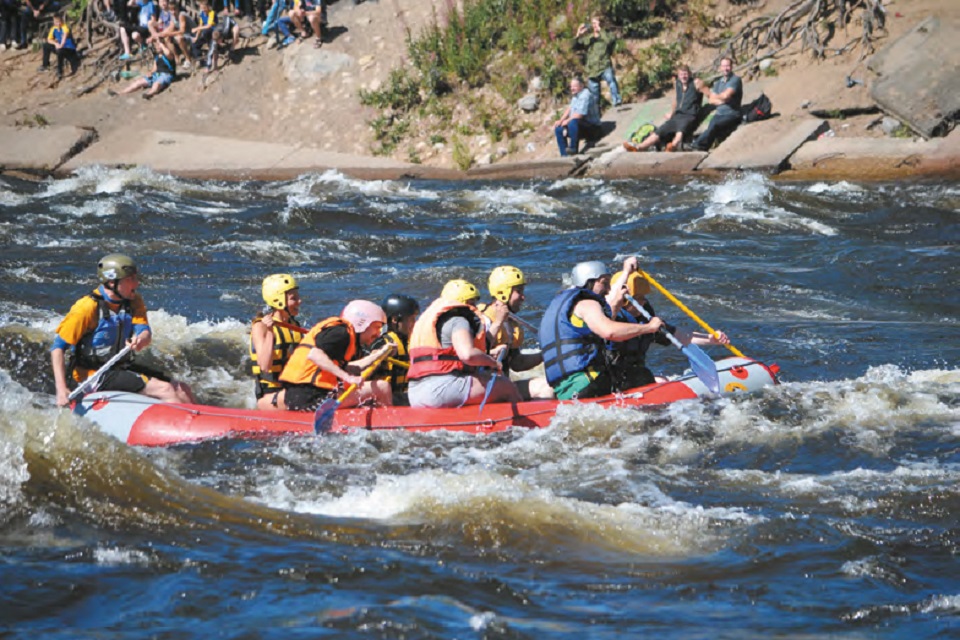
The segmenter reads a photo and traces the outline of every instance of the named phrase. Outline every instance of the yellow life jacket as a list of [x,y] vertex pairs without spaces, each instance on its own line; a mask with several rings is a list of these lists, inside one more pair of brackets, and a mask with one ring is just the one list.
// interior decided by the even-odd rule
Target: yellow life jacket
[[316,347],[316,341],[317,335],[326,329],[339,325],[343,325],[347,328],[350,338],[350,343],[342,360],[334,360],[342,368],[353,359],[358,350],[358,342],[356,332],[351,324],[339,317],[331,317],[315,325],[301,340],[291,355],[280,376],[280,382],[291,384],[311,384],[322,389],[336,389],[340,380],[331,373],[323,370],[308,358],[310,350]]
[[[495,337],[493,342],[489,345],[490,349],[502,344],[507,344],[509,349],[513,350],[521,348],[524,340],[524,333],[523,328],[508,317],[506,317]],[[484,315],[492,321],[495,320],[494,304],[482,304],[478,308]]]
[[[275,325],[271,328],[274,338],[274,342],[270,368],[265,372],[261,371],[252,337],[249,341],[249,355],[251,359],[251,371],[258,383],[258,389],[261,393],[280,389],[280,375],[292,352],[300,340],[300,334],[288,328]],[[300,326],[299,322],[291,316],[288,323]]]
[[[408,368],[387,360],[381,365],[375,377],[390,382],[392,391],[396,393],[406,393],[408,384]],[[390,359],[409,363],[410,359],[407,343],[396,331],[388,331],[372,345],[371,349],[375,350],[388,342],[396,345],[396,352]]]

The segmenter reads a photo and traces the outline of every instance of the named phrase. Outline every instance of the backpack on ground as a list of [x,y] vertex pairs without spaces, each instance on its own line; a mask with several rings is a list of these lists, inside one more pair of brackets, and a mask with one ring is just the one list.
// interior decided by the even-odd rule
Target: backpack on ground
[[629,140],[631,143],[639,145],[651,134],[655,131],[656,127],[651,123],[645,123],[639,127],[630,135]]
[[757,99],[741,107],[741,114],[743,122],[748,123],[766,119],[770,117],[772,113],[772,104],[770,100],[765,94],[761,94]]

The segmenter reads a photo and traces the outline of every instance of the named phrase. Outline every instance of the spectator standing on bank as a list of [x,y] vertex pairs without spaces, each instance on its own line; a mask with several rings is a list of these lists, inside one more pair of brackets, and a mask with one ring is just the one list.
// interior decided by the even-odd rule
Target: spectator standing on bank
[[619,107],[622,102],[612,63],[611,56],[616,45],[616,37],[601,28],[601,20],[599,16],[593,16],[590,28],[585,23],[579,26],[575,36],[575,48],[586,49],[585,72],[588,82],[588,88],[600,105],[600,79],[605,80],[609,86],[613,107]]
[[715,81],[712,88],[708,88],[698,77],[694,79],[695,86],[705,97],[709,104],[716,106],[713,117],[706,130],[693,141],[692,149],[698,151],[708,151],[715,141],[722,141],[734,131],[741,122],[742,117],[740,112],[743,90],[741,79],[733,73],[733,63],[730,57],[722,57],[718,66],[722,76]]

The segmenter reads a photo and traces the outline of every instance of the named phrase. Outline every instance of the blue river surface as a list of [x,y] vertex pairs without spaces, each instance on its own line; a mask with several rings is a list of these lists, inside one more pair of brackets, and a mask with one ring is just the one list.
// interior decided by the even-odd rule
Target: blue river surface
[[[477,182],[358,181],[330,171],[283,182],[193,181],[135,169],[88,169],[67,178],[30,182],[0,176],[0,563],[0,638],[610,638],[958,638],[960,630],[960,184],[941,181],[888,183],[782,182],[750,173],[709,180],[593,180]],[[429,304],[449,278],[467,278],[484,291],[490,269],[506,263],[523,269],[528,283],[521,317],[535,325],[578,261],[597,259],[615,268],[629,256],[747,355],[780,367],[782,384],[746,396],[705,398],[638,410],[564,405],[547,428],[478,435],[447,432],[357,431],[345,435],[223,439],[161,448],[129,447],[54,403],[49,351],[54,330],[72,303],[94,287],[97,259],[116,250],[138,259],[154,340],[145,359],[191,384],[202,404],[253,407],[246,341],[264,275],[286,271],[300,280],[305,324],[337,314],[348,300],[403,292]],[[653,347],[647,361],[658,374],[681,375],[688,362],[677,349]],[[649,296],[660,317],[687,330],[698,326],[656,291]]]

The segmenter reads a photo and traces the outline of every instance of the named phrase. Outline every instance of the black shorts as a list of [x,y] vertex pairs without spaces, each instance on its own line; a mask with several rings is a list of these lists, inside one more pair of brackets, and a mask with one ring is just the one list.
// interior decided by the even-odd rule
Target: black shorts
[[324,401],[333,396],[335,392],[325,389],[321,389],[311,385],[304,384],[300,385],[286,385],[285,403],[288,410],[297,411],[314,411]]
[[689,139],[693,132],[696,122],[696,117],[687,115],[674,115],[657,129],[657,135],[662,139],[667,138],[671,138],[679,132],[683,132],[683,137]]
[[143,375],[124,369],[114,369],[106,372],[98,388],[99,391],[121,391],[134,393],[138,393],[142,392],[146,385],[146,379]]

